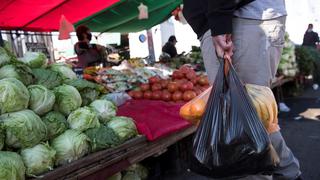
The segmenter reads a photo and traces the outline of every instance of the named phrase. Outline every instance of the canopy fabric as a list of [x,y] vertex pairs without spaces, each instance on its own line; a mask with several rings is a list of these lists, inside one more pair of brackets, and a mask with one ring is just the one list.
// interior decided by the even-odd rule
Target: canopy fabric
[[[121,0],[119,3],[87,18],[76,23],[76,26],[81,25],[85,25],[89,27],[92,31],[97,32],[122,32],[120,33],[137,32],[143,30],[149,29],[154,26],[164,21],[170,17],[173,10],[182,3],[182,0]],[[147,6],[148,6],[149,17],[148,19],[140,20],[138,18],[139,13],[138,8],[141,2]]]
[[37,31],[55,31],[59,29],[59,21],[62,14],[73,24],[112,5],[120,1],[121,0],[0,0],[0,30],[14,30]]

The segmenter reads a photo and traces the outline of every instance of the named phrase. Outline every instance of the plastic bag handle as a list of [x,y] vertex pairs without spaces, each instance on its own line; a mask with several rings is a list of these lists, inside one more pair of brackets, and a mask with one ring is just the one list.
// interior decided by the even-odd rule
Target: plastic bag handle
[[232,66],[232,61],[230,56],[229,55],[225,53],[223,57],[224,61],[225,61],[224,66],[224,72],[225,76],[227,76],[230,69],[231,64]]

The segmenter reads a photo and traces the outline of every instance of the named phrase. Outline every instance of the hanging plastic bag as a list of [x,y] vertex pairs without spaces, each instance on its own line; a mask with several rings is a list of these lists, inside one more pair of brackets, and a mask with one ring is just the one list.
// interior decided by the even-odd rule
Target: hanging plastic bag
[[59,40],[63,40],[70,39],[70,33],[75,31],[73,24],[68,21],[65,17],[64,15],[61,15],[60,21],[59,34],[58,38]]
[[142,3],[138,6],[139,14],[138,19],[140,20],[144,19],[148,19],[148,7]]
[[260,120],[249,97],[236,72],[229,61],[220,60],[221,65],[214,83],[214,87],[211,92],[204,115],[201,120],[193,142],[193,153],[191,166],[191,170],[200,174],[214,178],[235,177],[240,177],[255,174],[270,174],[276,168],[279,163],[279,158],[270,141],[266,130]]

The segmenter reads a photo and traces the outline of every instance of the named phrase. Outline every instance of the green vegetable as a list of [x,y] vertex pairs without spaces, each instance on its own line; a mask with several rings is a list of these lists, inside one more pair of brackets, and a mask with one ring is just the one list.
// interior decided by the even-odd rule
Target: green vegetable
[[25,63],[32,68],[43,68],[47,66],[48,61],[46,55],[41,52],[26,52],[22,58],[20,60]]
[[6,49],[2,47],[0,47],[0,67],[2,67],[2,66],[7,64],[10,63],[11,58],[10,57],[7,53]]
[[28,107],[30,97],[28,89],[18,80],[13,78],[8,78],[0,80],[0,114],[10,112],[18,111],[24,109]]
[[103,123],[107,123],[110,119],[116,115],[116,112],[117,108],[114,104],[113,102],[106,100],[94,100],[90,105],[90,107],[94,109],[97,112],[99,120]]
[[25,180],[25,173],[26,169],[24,165],[23,161],[20,155],[14,152],[0,151],[0,179],[3,180]]
[[41,85],[32,85],[28,87],[28,88],[30,95],[29,108],[39,115],[42,115],[52,110],[55,102],[55,96],[53,92],[45,87]]
[[117,116],[115,117],[114,117],[107,123],[107,127],[108,127],[114,130],[115,132],[119,137],[121,142],[123,142],[137,135],[138,134],[137,131],[136,127],[133,121],[133,119],[127,117]]
[[4,133],[4,129],[2,124],[0,122],[0,151],[3,149],[4,145],[5,138]]
[[126,169],[127,174],[129,172],[137,174],[142,180],[147,179],[148,177],[148,172],[147,168],[143,166],[140,164],[135,164],[131,165],[128,169]]
[[57,165],[61,165],[69,163],[82,157],[88,153],[89,151],[89,141],[88,137],[84,134],[77,130],[68,130],[53,140],[51,145],[56,151],[56,160],[55,164]]
[[59,73],[63,80],[73,79],[77,79],[77,78],[76,74],[72,71],[72,69],[67,66],[68,65],[55,63],[50,65],[50,69],[54,71]]
[[47,130],[45,125],[42,121],[40,117],[30,110],[24,110],[16,112],[7,114],[2,114],[0,117],[0,122],[3,122],[4,127],[6,131],[6,135],[5,133],[6,138],[5,142],[8,147],[17,148],[24,148],[31,147],[39,143],[46,138],[47,134]]
[[66,80],[65,83],[74,87],[80,92],[82,99],[82,106],[84,106],[88,105],[93,101],[99,97],[100,92],[104,92],[104,87],[95,83],[82,79],[77,79],[73,80]]
[[33,83],[34,79],[34,75],[32,74],[32,70],[26,65],[21,63],[17,63],[15,64],[9,64],[4,66],[0,68],[0,79],[9,78],[15,78],[19,80],[24,84],[27,86]]
[[96,113],[92,108],[86,107],[82,107],[72,112],[68,117],[67,122],[68,122],[71,129],[75,129],[80,131],[84,131],[88,129],[93,128],[100,127],[100,124]]
[[66,131],[68,128],[68,124],[64,115],[58,112],[53,111],[48,113],[42,118],[42,119],[46,126],[48,131],[48,139],[52,139]]
[[119,172],[117,173],[112,176],[106,179],[109,180],[121,180],[122,178],[122,176],[121,172]]
[[85,131],[85,133],[88,137],[90,140],[90,141],[92,152],[95,152],[100,150],[117,146],[120,142],[119,138],[112,129],[109,128],[105,126],[102,126],[98,128],[92,128]]
[[56,99],[55,105],[54,107],[56,111],[58,111],[67,116],[68,115],[73,111],[77,109],[81,106],[82,102],[81,96],[80,95],[77,89],[72,86],[68,85],[62,85],[60,86],[55,88],[54,91]]
[[21,151],[21,155],[25,165],[27,169],[26,172],[27,175],[32,177],[36,177],[36,176],[46,172],[53,169],[56,151],[47,144],[39,144],[35,146],[34,147],[25,149]]
[[35,77],[36,83],[44,86],[49,89],[52,89],[56,87],[61,85],[62,83],[62,78],[59,74],[59,73],[48,69],[44,69],[41,68],[37,69],[32,69],[32,71]]

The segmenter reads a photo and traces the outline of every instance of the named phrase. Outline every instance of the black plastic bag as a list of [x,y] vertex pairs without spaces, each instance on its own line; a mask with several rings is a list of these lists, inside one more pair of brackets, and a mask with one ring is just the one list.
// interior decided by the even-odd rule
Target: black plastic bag
[[[278,166],[280,160],[271,143],[267,132],[260,120],[254,107],[246,91],[235,70],[229,61],[220,60],[221,65],[218,72],[215,82],[207,104],[206,111],[201,121],[193,141],[193,155],[191,158],[191,170],[199,174],[215,178],[232,177],[241,177],[256,174],[271,174],[274,169]],[[225,70],[230,68],[230,70]]]

